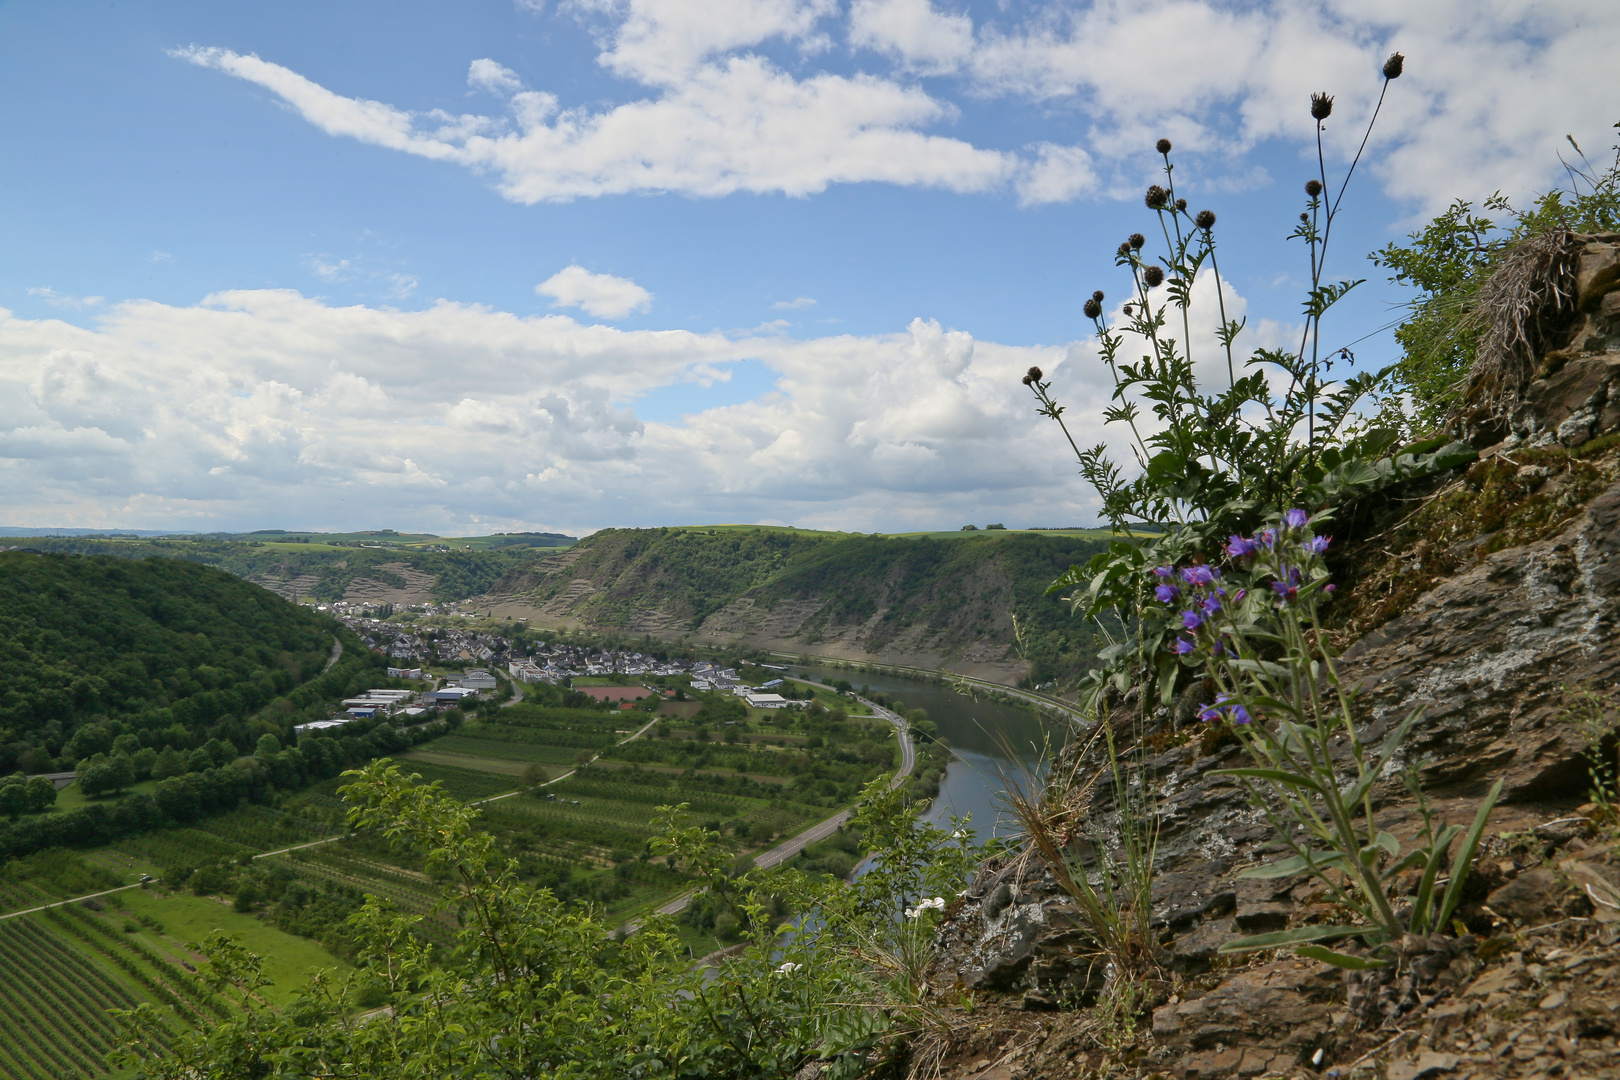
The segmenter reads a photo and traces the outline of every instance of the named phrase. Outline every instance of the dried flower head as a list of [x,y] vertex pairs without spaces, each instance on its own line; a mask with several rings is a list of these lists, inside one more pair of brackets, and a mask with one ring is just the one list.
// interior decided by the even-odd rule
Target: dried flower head
[[1166,138],[1160,138],[1156,144],[1156,151],[1162,155],[1168,154],[1172,148],[1172,144],[1170,140]]
[[1042,370],[1039,366],[1033,366],[1028,369],[1025,379],[1026,384],[1037,382],[1041,380],[1044,374]]
[[1145,195],[1145,202],[1148,208],[1157,210],[1165,207],[1169,200],[1169,192],[1160,185],[1155,184],[1148,188]]
[[1127,242],[1132,249],[1140,250],[1145,244],[1145,236],[1140,233],[1134,233],[1128,238]]
[[1309,222],[1309,214],[1303,211],[1300,215],[1300,220],[1302,224]]
[[1128,317],[1132,316],[1134,313],[1134,306],[1130,304],[1123,305],[1123,314]]
[[1186,198],[1178,198],[1175,202],[1175,209],[1179,212],[1184,212],[1186,209],[1188,204]]
[[1093,320],[1100,318],[1102,311],[1102,304],[1094,297],[1086,300],[1083,306],[1083,311],[1086,317]]
[[1331,114],[1334,100],[1332,96],[1324,93],[1313,93],[1311,97],[1311,116],[1318,121],[1326,120]]
[[1305,190],[1308,196],[1313,199],[1319,196],[1323,192],[1323,187],[1320,181],[1314,178],[1307,181],[1305,185]]
[[1128,257],[1131,253],[1132,249],[1128,241],[1120,244],[1117,250],[1117,255],[1121,257]]
[[1146,285],[1150,288],[1155,288],[1162,284],[1164,277],[1164,272],[1159,266],[1148,266],[1143,273],[1143,279]]
[[1105,299],[1105,294],[1100,290],[1095,290],[1091,298],[1100,303]]
[[1404,55],[1398,52],[1394,52],[1385,63],[1382,70],[1385,79],[1394,79],[1400,77],[1403,71]]
[[1211,211],[1207,209],[1199,211],[1194,220],[1197,227],[1207,232],[1212,228],[1216,221],[1216,215]]

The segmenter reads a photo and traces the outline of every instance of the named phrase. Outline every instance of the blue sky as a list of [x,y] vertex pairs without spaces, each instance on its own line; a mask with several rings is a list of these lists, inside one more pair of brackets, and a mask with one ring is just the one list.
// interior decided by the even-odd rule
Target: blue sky
[[[1120,291],[1110,252],[1123,236],[1150,224],[1140,201],[1159,134],[1174,138],[1181,190],[1219,213],[1223,266],[1261,344],[1297,318],[1302,253],[1284,242],[1307,170],[1309,91],[1338,94],[1327,150],[1341,172],[1379,87],[1378,64],[1395,47],[1410,56],[1349,199],[1332,270],[1370,279],[1328,332],[1345,342],[1377,331],[1401,297],[1363,257],[1454,196],[1530,192],[1555,182],[1566,131],[1597,157],[1620,110],[1605,59],[1620,42],[1612,4],[1148,3],[930,5],[929,0],[569,0],[540,3],[0,3],[0,310],[6,393],[0,400],[0,483],[13,524],[158,528],[387,527],[453,532],[738,520],[864,529],[1090,522],[1095,513],[1051,431],[1035,423],[1016,376],[1033,361],[1053,371],[1081,426],[1094,426],[1104,397],[1077,307],[1093,288]],[[1392,359],[1388,334],[1356,346],[1364,365]]]

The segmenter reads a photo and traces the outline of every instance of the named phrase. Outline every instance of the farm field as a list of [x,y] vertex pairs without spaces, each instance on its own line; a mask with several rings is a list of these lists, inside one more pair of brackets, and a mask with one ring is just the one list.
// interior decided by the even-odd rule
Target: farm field
[[[202,961],[188,946],[222,929],[265,958],[270,1002],[284,1005],[315,969],[348,970],[356,949],[346,920],[370,893],[417,917],[416,933],[437,948],[454,944],[455,916],[434,909],[444,890],[414,853],[393,850],[380,835],[348,832],[338,777],[282,797],[275,805],[247,806],[194,824],[133,836],[88,853],[43,853],[13,864],[0,877],[0,910],[16,910],[153,876],[152,884],[81,903],[0,922],[0,1002],[9,1020],[0,1042],[0,1075],[42,1080],[101,1076],[115,1029],[99,1019],[107,1009],[147,1001],[179,1008],[177,1023],[202,1024],[224,1007],[183,968]],[[683,819],[715,831],[740,857],[823,819],[851,800],[866,781],[895,767],[895,743],[886,723],[854,712],[833,690],[818,688],[816,697],[784,711],[753,710],[730,694],[704,694],[654,710],[562,706],[562,692],[539,691],[521,704],[486,711],[399,759],[401,768],[480,808],[481,821],[527,881],[550,888],[566,901],[592,905],[614,921],[631,919],[681,892],[690,882],[648,848],[660,828],[658,806],[685,804]],[[697,956],[730,943],[736,929],[700,903],[683,912],[680,932]],[[811,868],[848,872],[837,838],[808,852]],[[524,790],[522,775],[532,763],[559,780]],[[41,990],[40,957],[49,957],[59,983]]]

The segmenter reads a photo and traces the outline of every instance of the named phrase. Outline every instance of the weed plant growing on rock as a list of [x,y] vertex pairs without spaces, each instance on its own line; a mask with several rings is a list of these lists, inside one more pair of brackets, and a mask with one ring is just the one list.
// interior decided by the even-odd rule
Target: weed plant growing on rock
[[[1450,848],[1463,829],[1438,822],[1410,763],[1401,773],[1423,821],[1418,837],[1409,847],[1376,826],[1372,790],[1383,775],[1401,765],[1401,744],[1422,713],[1415,710],[1374,749],[1365,742],[1353,716],[1354,691],[1341,678],[1320,619],[1320,601],[1334,590],[1321,558],[1329,539],[1314,532],[1305,510],[1290,509],[1277,524],[1247,537],[1233,534],[1224,550],[1249,587],[1230,587],[1219,569],[1207,564],[1156,568],[1156,598],[1179,626],[1172,651],[1186,663],[1202,666],[1217,695],[1199,714],[1202,721],[1228,725],[1248,752],[1253,765],[1219,771],[1241,783],[1292,855],[1243,872],[1240,877],[1276,878],[1305,874],[1319,881],[1332,901],[1359,917],[1355,923],[1308,926],[1236,940],[1221,951],[1239,952],[1359,936],[1379,951],[1404,939],[1444,931],[1456,907],[1482,833],[1503,783],[1499,779],[1480,807],[1441,888]],[[1384,966],[1387,960],[1339,953],[1318,944],[1301,944],[1300,954],[1348,968]],[[1419,875],[1411,899],[1398,906],[1391,893],[1412,871]]]
[[[1330,278],[1326,265],[1333,229],[1361,151],[1332,194],[1322,146],[1323,125],[1333,113],[1333,97],[1313,94],[1309,111],[1316,125],[1318,171],[1305,185],[1305,205],[1289,236],[1306,248],[1309,281],[1299,342],[1293,349],[1256,348],[1243,360],[1238,350],[1246,320],[1229,317],[1219,261],[1215,212],[1193,211],[1176,190],[1170,140],[1158,140],[1164,180],[1147,188],[1143,201],[1153,216],[1152,240],[1138,231],[1120,243],[1113,258],[1129,279],[1120,322],[1109,321],[1100,289],[1082,305],[1115,388],[1104,422],[1126,429],[1138,473],[1130,480],[1103,443],[1081,450],[1063,419],[1064,411],[1043,371],[1032,367],[1023,380],[1037,399],[1039,413],[1059,423],[1120,541],[1053,583],[1091,618],[1111,612],[1136,632],[1102,650],[1103,669],[1091,676],[1088,697],[1111,687],[1123,694],[1137,681],[1168,704],[1176,688],[1179,664],[1164,648],[1176,630],[1152,604],[1152,566],[1214,556],[1227,535],[1249,531],[1285,505],[1336,506],[1398,483],[1474,460],[1473,448],[1441,438],[1394,450],[1398,431],[1359,422],[1356,405],[1380,383],[1383,373],[1357,373],[1340,383],[1329,379],[1335,364],[1354,362],[1348,348],[1324,354],[1322,322],[1332,307],[1361,282]],[[1195,288],[1211,289],[1221,317],[1212,340],[1194,342],[1191,310]],[[1391,82],[1401,74],[1404,61],[1398,52],[1383,65],[1384,87],[1362,140],[1363,151]],[[1225,374],[1225,387],[1200,386],[1194,365],[1212,356]],[[1149,525],[1152,535],[1130,536],[1135,524]]]

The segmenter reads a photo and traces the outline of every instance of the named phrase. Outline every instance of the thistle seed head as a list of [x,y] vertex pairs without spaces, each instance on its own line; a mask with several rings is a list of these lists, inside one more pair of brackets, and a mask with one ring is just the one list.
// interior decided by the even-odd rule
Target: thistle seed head
[[1403,71],[1404,55],[1398,52],[1394,52],[1385,63],[1382,70],[1385,79],[1394,79],[1399,78]]
[[1172,144],[1170,140],[1166,138],[1160,138],[1156,144],[1156,151],[1162,155],[1166,155],[1172,150]]
[[1300,220],[1302,224],[1309,222],[1309,214],[1305,212],[1301,212],[1300,216]]
[[1305,190],[1308,196],[1313,199],[1317,197],[1322,193],[1323,189],[1322,185],[1319,180],[1313,178],[1307,181],[1305,185]]
[[1092,295],[1092,299],[1100,303],[1105,299],[1105,294],[1100,290],[1096,290]]
[[1211,211],[1206,209],[1198,212],[1194,220],[1197,227],[1207,232],[1212,228],[1216,221],[1216,215]]
[[1159,266],[1148,266],[1143,273],[1143,279],[1145,284],[1150,288],[1155,288],[1162,284],[1164,277],[1164,272]]
[[1175,202],[1175,209],[1179,212],[1184,212],[1186,209],[1188,204],[1186,198],[1178,198]]
[[1331,115],[1334,98],[1323,91],[1322,93],[1313,93],[1311,97],[1311,116],[1319,122],[1326,119]]
[[1145,195],[1145,202],[1148,208],[1157,210],[1162,209],[1166,206],[1169,200],[1169,194],[1162,186],[1155,184],[1148,188]]
[[1086,317],[1093,320],[1100,318],[1102,311],[1102,305],[1096,298],[1088,298],[1083,305],[1083,311]]
[[1132,249],[1139,250],[1145,245],[1145,238],[1143,234],[1139,233],[1134,233],[1128,238],[1127,243]]
[[1031,366],[1022,381],[1026,385],[1030,385],[1041,380],[1044,374],[1041,368],[1037,366]]
[[1134,305],[1128,304],[1123,306],[1123,314],[1128,317],[1132,316],[1134,313]]

